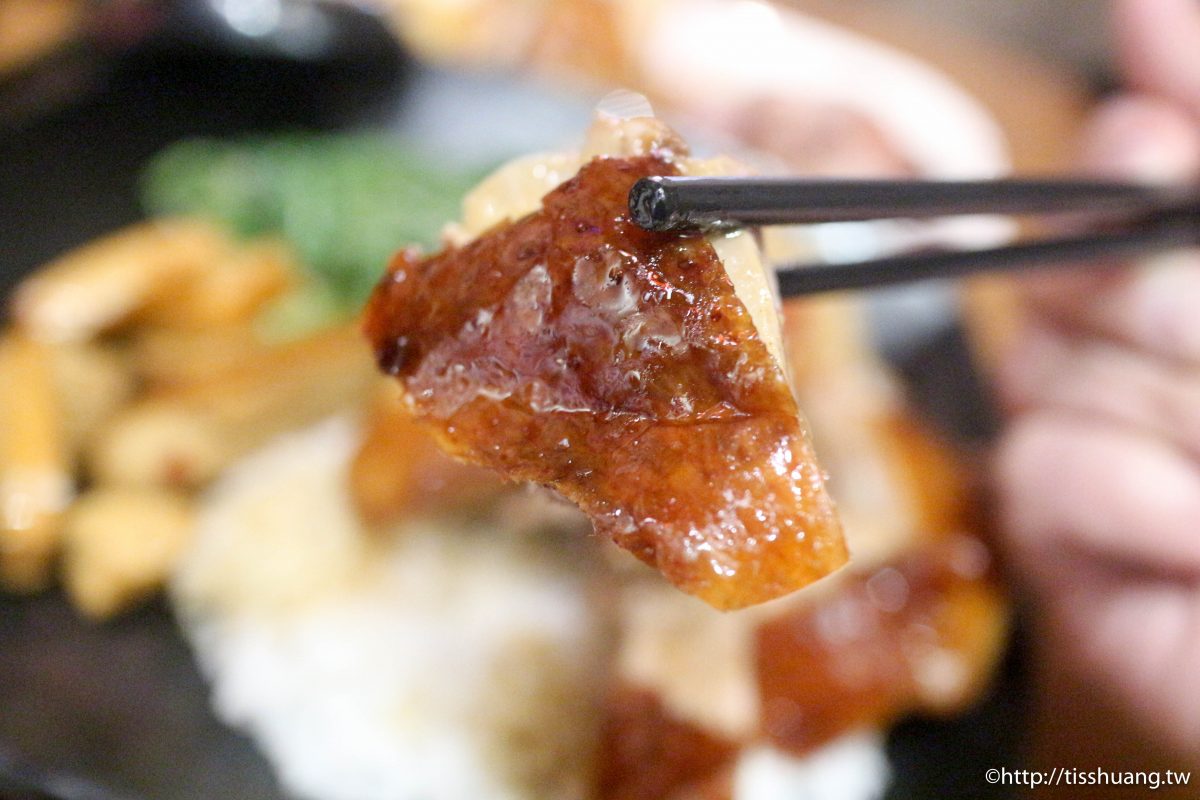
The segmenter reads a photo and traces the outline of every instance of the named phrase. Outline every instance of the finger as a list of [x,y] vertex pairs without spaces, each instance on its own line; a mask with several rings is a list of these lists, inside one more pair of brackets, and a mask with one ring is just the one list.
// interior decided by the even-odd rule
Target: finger
[[1108,100],[1097,109],[1081,137],[1079,160],[1081,168],[1096,174],[1137,179],[1149,182],[1165,182],[1185,180],[1200,174],[1200,127],[1195,119],[1177,105],[1155,96],[1129,94]]
[[[1116,270],[1092,266],[1076,270],[1058,270],[1032,276],[1023,283],[1023,294],[1032,307],[1060,323],[1114,338],[1172,358],[1200,361],[1200,318],[1193,312],[1200,297],[1200,256],[1187,250],[1150,259],[1138,270]],[[1154,98],[1127,96],[1102,106],[1082,140],[1082,167],[1090,171],[1161,182],[1186,180],[1200,174],[1200,127],[1174,107]]]
[[1067,651],[1068,666],[1090,684],[1121,699],[1137,719],[1150,721],[1165,745],[1181,754],[1195,753],[1200,737],[1200,706],[1190,691],[1200,662],[1200,593],[1195,582],[1147,579],[1145,575],[1133,575],[1088,562],[1068,561],[1058,564],[1070,577],[1041,587],[1043,622],[1050,627],[1042,633]]
[[1200,461],[1200,367],[1185,368],[1103,340],[1072,337],[1041,328],[1031,329],[999,371],[1005,401],[1014,410],[1034,408],[1052,409],[1078,416],[1122,425],[1173,444]]
[[1046,386],[1067,361],[1069,348],[1065,334],[1060,330],[1053,328],[1041,319],[1035,318],[1026,322],[1018,336],[1001,358],[994,374],[998,400],[1005,410],[1014,414],[1030,410]]
[[997,452],[996,473],[998,506],[1016,560],[1029,572],[1051,582],[1070,580],[1070,575],[1046,574],[1049,565],[1083,553],[1095,559],[1175,576],[1182,574],[1200,576],[1200,472],[1193,460],[1155,437],[1060,411],[1037,411],[1015,420]]
[[1115,5],[1114,22],[1115,34],[1122,64],[1130,85],[1182,105],[1200,118],[1200,5],[1193,0],[1120,0]]
[[1188,250],[1161,254],[1144,260],[1134,269],[1088,275],[1064,276],[1053,281],[1042,281],[1025,288],[1029,307],[1046,321],[1084,334],[1105,337],[1155,356],[1190,364],[1200,364],[1200,255],[1200,251]]

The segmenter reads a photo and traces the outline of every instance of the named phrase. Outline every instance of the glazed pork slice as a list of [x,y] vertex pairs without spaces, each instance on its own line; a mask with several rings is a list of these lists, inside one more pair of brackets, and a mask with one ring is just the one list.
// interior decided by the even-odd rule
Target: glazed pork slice
[[836,514],[779,355],[776,334],[763,323],[761,298],[743,300],[713,244],[705,236],[649,233],[628,219],[627,194],[640,177],[678,174],[687,163],[675,138],[661,135],[623,146],[628,155],[595,157],[542,199],[540,208],[516,220],[502,220],[475,238],[424,259],[411,250],[397,255],[366,310],[366,329],[382,369],[399,379],[413,413],[433,429],[443,447],[458,457],[493,468],[510,478],[549,485],[580,506],[596,529],[659,570],[675,585],[720,609],[735,609],[775,598],[807,585],[841,566],[847,557]]

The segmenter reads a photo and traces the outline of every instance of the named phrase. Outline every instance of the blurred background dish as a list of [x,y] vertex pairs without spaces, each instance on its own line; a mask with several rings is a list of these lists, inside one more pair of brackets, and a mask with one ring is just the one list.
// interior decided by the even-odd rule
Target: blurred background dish
[[[795,97],[780,97],[789,40],[773,50],[760,39],[728,48],[729,64],[698,48],[728,10],[713,2],[629,4],[595,38],[596,8],[585,2],[397,3],[378,17],[358,6],[295,2],[138,3],[114,2],[64,5],[37,41],[12,44],[1,101],[8,103],[0,128],[0,235],[5,291],[26,273],[71,248],[133,222],[150,210],[195,211],[218,199],[217,217],[235,213],[228,184],[205,185],[224,170],[239,179],[279,165],[303,179],[297,191],[251,204],[281,209],[278,218],[242,220],[243,234],[284,233],[309,262],[332,247],[319,237],[320,219],[294,201],[317,184],[318,201],[375,178],[369,158],[414,161],[396,180],[412,183],[427,169],[450,195],[458,194],[485,168],[519,152],[554,148],[579,136],[594,102],[616,82],[651,92],[667,113],[714,142],[735,141],[795,158],[792,169],[882,173],[1003,170],[1007,150],[1019,170],[1059,169],[1084,96],[1076,80],[1029,60],[938,31],[877,4],[811,4],[812,9],[881,39],[916,49],[983,100],[988,113],[924,66],[802,17],[787,17],[788,30],[836,58],[838,75],[815,75]],[[279,797],[278,782],[251,742],[218,723],[209,710],[208,691],[166,605],[157,600],[101,625],[82,621],[59,593],[0,600],[0,758],[15,793],[30,785],[61,797]],[[976,791],[984,765],[1013,763],[1022,722],[1023,676],[1016,658],[988,700],[953,722],[909,721],[889,738],[894,797],[944,796],[966,785]],[[990,424],[943,290],[883,299],[884,340],[899,359],[926,414],[962,439],[984,439]],[[881,102],[872,74],[850,70],[881,62],[895,67],[893,90],[944,113],[941,141]],[[306,133],[383,128],[404,137],[403,150],[370,150],[370,138],[349,139],[350,154],[338,162],[338,140],[306,137]],[[815,245],[836,258],[838,247],[870,245],[900,234],[864,229],[818,233]],[[291,136],[230,146],[211,140],[150,160],[181,137],[281,132]],[[741,3],[733,19],[751,35],[780,26],[769,5]],[[343,312],[312,311],[326,301],[299,292],[302,319],[329,322]],[[88,594],[75,585],[72,598],[94,597],[93,613],[105,616],[127,600]],[[755,47],[784,54],[761,86]],[[90,468],[93,481],[131,466],[123,460]],[[389,19],[415,53],[435,63],[414,60],[384,26]],[[689,55],[704,55],[678,74],[666,68]],[[162,372],[138,380],[168,382],[188,379]],[[343,364],[337,332],[324,346]],[[974,301],[984,308],[1004,301],[990,292]],[[112,497],[89,507],[93,515],[115,506]],[[663,36],[672,32],[685,43],[677,52]],[[4,13],[34,13],[7,2]],[[1021,97],[1008,90],[1020,75]]]
[[398,103],[409,66],[406,55],[373,15],[344,4],[283,3],[278,8],[305,8],[300,20],[295,13],[279,16],[278,25],[293,24],[310,33],[294,48],[282,29],[239,31],[215,3],[162,0],[115,0],[75,4],[77,21],[63,43],[0,78],[0,154],[7,165],[0,179],[0,213],[5,256],[3,279],[7,288],[16,276],[69,247],[142,217],[136,181],[141,168],[156,151],[183,137],[289,129],[327,130],[385,120]]

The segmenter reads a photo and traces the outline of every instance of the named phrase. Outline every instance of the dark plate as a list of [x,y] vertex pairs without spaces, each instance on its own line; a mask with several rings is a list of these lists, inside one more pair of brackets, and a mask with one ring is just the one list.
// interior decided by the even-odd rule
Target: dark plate
[[[563,98],[500,78],[454,76],[413,70],[399,52],[374,52],[370,57],[304,61],[209,48],[189,49],[159,39],[111,61],[96,88],[53,112],[0,130],[0,292],[4,292],[25,272],[62,250],[138,218],[135,174],[150,155],[179,136],[287,129],[332,129],[383,124],[454,151],[489,157],[552,144],[578,134],[593,98]],[[268,799],[282,797],[269,769],[248,740],[218,723],[208,709],[205,686],[166,606],[159,602],[109,624],[97,625],[80,619],[59,594],[30,598],[0,597],[0,798],[128,798],[194,800],[227,797]],[[893,798],[1005,797],[1001,789],[987,795],[982,775],[987,766],[1014,765],[1023,717],[1020,659],[1013,656],[996,690],[974,711],[957,721],[911,720],[898,726],[888,744],[896,769]],[[960,335],[950,326],[906,353],[901,365],[923,408],[960,439],[977,443],[990,432],[989,414],[975,383]]]

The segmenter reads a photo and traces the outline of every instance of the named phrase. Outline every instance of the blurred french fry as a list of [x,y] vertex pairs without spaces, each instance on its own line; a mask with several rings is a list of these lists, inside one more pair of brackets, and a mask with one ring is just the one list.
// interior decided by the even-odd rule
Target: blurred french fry
[[6,334],[0,340],[0,584],[14,591],[38,591],[49,583],[61,530],[61,515],[71,498],[73,488],[66,443],[49,357],[45,346],[18,335]]
[[153,298],[138,316],[139,321],[154,325],[200,329],[231,325],[248,325],[265,304],[296,283],[299,270],[289,247],[280,240],[262,239],[230,252],[226,257],[215,260],[175,292],[163,293]]
[[71,507],[64,521],[63,554],[63,581],[69,597],[78,610],[93,618],[107,618],[128,608],[147,597],[162,586],[191,538],[194,522],[194,510],[191,502],[182,494],[160,489],[105,488],[87,491]]
[[379,525],[397,520],[408,515],[449,511],[470,511],[493,498],[510,486],[494,472],[481,467],[456,461],[440,449],[431,434],[417,422],[403,406],[398,385],[389,379],[377,392],[365,425],[364,439],[350,466],[349,476],[351,495],[360,517],[370,524]]
[[76,454],[104,423],[122,406],[130,400],[136,389],[136,382],[127,358],[113,348],[93,343],[71,343],[46,347],[61,405],[62,419],[70,454]]
[[72,250],[33,274],[18,287],[13,299],[12,314],[21,330],[34,339],[53,342],[85,341],[123,321],[154,298],[177,287],[181,281],[227,256],[233,244],[217,228],[199,220],[158,220],[135,225]]
[[135,375],[151,389],[180,386],[200,382],[216,374],[229,370],[246,361],[260,356],[269,351],[269,347],[248,325],[224,325],[203,329],[185,329],[150,327],[136,329],[130,338],[130,351],[131,367]]
[[116,418],[97,439],[89,457],[93,476],[102,482],[125,486],[195,487],[204,484],[228,464],[278,434],[300,427],[365,399],[376,375],[372,357],[356,325],[328,330],[296,342],[274,346],[202,381],[166,390],[130,407]]

